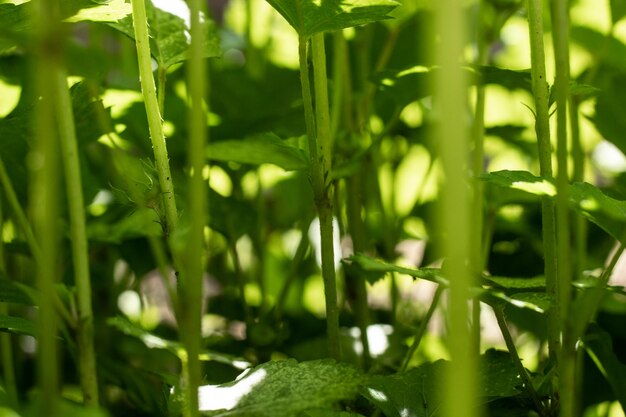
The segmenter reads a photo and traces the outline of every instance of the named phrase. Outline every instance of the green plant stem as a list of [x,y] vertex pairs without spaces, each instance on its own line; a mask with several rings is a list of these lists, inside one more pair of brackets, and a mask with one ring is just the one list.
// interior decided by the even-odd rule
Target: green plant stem
[[[353,249],[355,253],[363,253],[366,249],[366,243],[365,230],[362,217],[362,176],[359,171],[356,175],[352,175],[346,182],[347,198],[346,211],[350,234],[352,239]],[[358,326],[360,330],[360,337],[363,348],[362,356],[364,369],[368,369],[371,361],[369,343],[367,331],[369,323],[369,316],[366,281],[361,274],[352,274],[346,271],[346,285],[348,292],[353,291],[351,300],[355,313]]]
[[347,44],[342,30],[338,30],[333,33],[333,92],[332,103],[331,126],[331,139],[336,140],[341,123],[344,106],[344,92],[348,87],[346,84],[347,62],[346,58],[347,52]]
[[188,375],[186,417],[194,417],[198,415],[198,389],[202,379],[202,367],[199,358],[202,343],[201,322],[202,315],[203,281],[205,250],[204,233],[207,222],[208,193],[207,182],[202,178],[205,165],[205,150],[208,137],[205,108],[209,103],[206,99],[208,88],[208,75],[206,62],[203,56],[203,34],[206,30],[206,26],[202,21],[203,2],[199,0],[189,0],[191,34],[190,57],[188,68],[188,89],[190,97],[189,131],[190,135],[188,155],[191,174],[189,180],[189,200],[188,205],[191,219],[189,236],[187,242],[184,279],[182,283],[184,305],[179,306],[186,324],[180,330],[184,330],[183,339],[186,343]]
[[79,361],[79,372],[84,404],[90,407],[97,407],[99,403],[98,387],[94,341],[94,334],[88,247],[83,193],[78,150],[71,100],[68,89],[66,72],[60,66],[56,73],[55,87],[55,106],[60,133],[59,134],[65,178],[70,226],[70,237],[74,270],[74,276],[77,292],[77,305],[78,309],[77,330]]
[[312,61],[314,74],[316,134],[315,138],[318,149],[318,158],[317,169],[323,182],[317,188],[321,187],[321,194],[316,195],[316,202],[320,224],[322,273],[324,281],[327,321],[327,329],[329,341],[329,353],[332,358],[340,360],[339,329],[339,311],[337,303],[337,294],[334,255],[332,180],[332,141],[330,127],[330,122],[324,38],[323,32],[312,36]]
[[41,250],[25,213],[20,204],[12,184],[5,167],[4,163],[0,157],[0,183],[4,191],[13,214],[13,216],[25,237],[32,255],[36,263],[40,262],[42,255]]
[[161,65],[159,65],[157,70],[158,74],[158,81],[157,96],[159,109],[161,116],[164,116],[165,94],[166,79],[167,73],[167,69]]
[[[1,362],[4,375],[4,384],[8,399],[11,406],[17,407],[18,403],[17,390],[15,371],[15,360],[13,350],[12,337],[10,333],[2,332],[0,336]],[[0,234],[0,272],[6,274],[6,268],[4,240]],[[2,200],[0,197],[0,232],[3,228],[4,222],[4,214]],[[0,314],[8,314],[10,306],[6,303],[0,303]]]
[[[34,233],[39,243],[41,253],[36,272],[38,288],[41,294],[54,294],[57,275],[58,251],[60,241],[59,218],[60,175],[57,130],[55,119],[54,100],[58,71],[62,64],[62,36],[58,1],[37,0],[33,5],[35,26],[38,30],[36,41],[36,69],[35,73],[38,95],[42,97],[38,107],[35,132],[36,142],[31,154],[30,175],[30,200]],[[38,326],[39,331],[37,365],[40,392],[39,403],[39,415],[58,416],[58,400],[59,378],[57,337],[58,321],[55,310],[53,297],[39,297]]]
[[508,327],[505,319],[503,309],[496,307],[494,311],[497,321],[514,364],[516,367],[520,377],[523,382],[523,386],[529,396],[532,400],[541,416],[546,415],[545,412],[544,406],[539,396],[534,387],[531,379],[523,365]]
[[398,374],[406,371],[411,360],[417,350],[426,331],[429,323],[439,304],[442,295],[445,288],[439,284],[434,294],[430,306],[422,320],[411,345],[408,350],[403,360],[401,365],[397,371]]
[[555,88],[557,124],[557,160],[558,168],[556,185],[557,189],[556,203],[558,296],[556,300],[556,305],[560,312],[562,333],[562,344],[559,362],[559,392],[560,416],[576,416],[576,362],[576,341],[572,336],[571,323],[568,319],[571,293],[571,254],[570,231],[568,200],[568,163],[567,110],[569,98],[569,15],[568,0],[553,0],[552,5],[552,20],[555,61]]
[[178,221],[178,215],[176,205],[173,182],[171,176],[166,144],[162,124],[162,120],[158,102],[152,68],[146,12],[145,0],[132,0],[132,13],[139,70],[142,92],[147,115],[150,134],[159,182],[164,204],[167,227],[165,231],[166,236],[171,235],[176,228]]
[[[552,154],[550,138],[549,111],[549,93],[548,84],[546,80],[545,55],[543,40],[543,2],[539,0],[528,0],[528,16],[531,53],[531,73],[536,116],[535,132],[536,131],[539,154],[540,175],[547,178],[552,178]],[[552,299],[556,299],[558,295],[556,240],[556,226],[554,202],[545,196],[541,201],[542,219],[542,232],[544,252],[544,269],[546,280],[547,294]],[[558,308],[551,308],[548,312],[548,348],[550,358],[556,362],[560,345],[560,317]]]
[[443,249],[446,258],[445,265],[446,273],[452,278],[449,293],[449,349],[454,370],[447,377],[444,406],[444,416],[456,417],[460,416],[471,417],[477,415],[476,390],[476,358],[472,350],[472,338],[467,325],[469,318],[468,301],[474,274],[467,267],[467,262],[471,260],[471,197],[468,187],[468,163],[470,131],[464,122],[467,109],[467,81],[459,61],[465,46],[465,25],[463,9],[457,0],[443,0],[437,3],[436,28],[442,39],[435,51],[435,62],[441,68],[435,82],[435,103],[438,107],[440,118],[437,127],[437,140],[442,160],[445,180],[441,196],[442,207],[439,223],[446,236]]
[[[573,171],[572,180],[575,182],[584,182],[585,156],[580,134],[579,105],[577,98],[572,96],[570,99],[569,113],[570,117],[570,125],[572,148]],[[587,249],[587,220],[582,214],[578,213],[574,215],[573,233],[574,235],[574,277],[581,277],[586,265]]]

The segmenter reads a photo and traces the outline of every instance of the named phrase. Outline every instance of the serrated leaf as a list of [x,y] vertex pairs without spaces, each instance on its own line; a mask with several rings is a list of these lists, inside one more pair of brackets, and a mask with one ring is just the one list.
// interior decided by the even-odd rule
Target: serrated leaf
[[390,19],[389,13],[401,4],[396,1],[392,0],[267,0],[269,4],[281,14],[300,36],[307,38],[317,33],[333,31],[345,28],[357,26],[383,20]]
[[488,276],[484,279],[489,283],[495,284],[496,286],[504,289],[513,290],[528,290],[532,289],[539,290],[544,290],[546,285],[546,281],[544,276],[529,278],[497,277],[499,276]]
[[[189,30],[189,9],[184,0],[147,0],[146,5],[151,53],[160,66],[167,68],[177,63],[185,61],[189,58],[190,35]],[[203,43],[203,52],[202,56],[206,58],[217,57],[221,55],[220,42],[214,22],[208,19]],[[123,19],[109,25],[134,39],[134,33],[132,16],[128,16]]]
[[2,314],[0,314],[0,331],[3,331],[16,334],[21,334],[33,336],[37,336],[37,327],[36,323],[30,320],[19,317]]
[[233,382],[220,385],[207,385],[199,388],[200,408],[205,416],[236,417],[296,417],[307,410],[331,407],[340,401],[354,398],[358,393],[358,388],[365,380],[363,375],[349,365],[331,360],[319,360],[298,363],[296,360],[288,360],[266,363],[246,371]]
[[[360,254],[356,254],[344,260],[360,268],[364,272],[373,273],[370,275],[366,275],[366,277],[381,277],[388,272],[396,272],[417,278],[424,279],[447,286],[449,285],[449,281],[441,275],[441,269],[435,268],[408,268],[389,263]],[[375,281],[379,278],[373,280]]]
[[585,349],[609,383],[617,400],[620,402],[623,410],[626,410],[626,364],[622,363],[617,357],[613,349],[613,342],[611,337],[608,333],[597,326],[593,324],[583,339],[583,345]]
[[304,170],[308,169],[308,159],[304,151],[282,140],[277,136],[272,133],[267,133],[240,140],[225,140],[210,143],[207,147],[207,157],[211,160],[257,165],[266,164],[274,164],[288,171],[295,170]]
[[[367,384],[361,388],[361,394],[381,409],[387,417],[428,417],[440,415],[445,387],[445,381],[446,373],[451,372],[452,362],[440,360],[433,363],[426,363],[398,375],[371,377]],[[497,398],[510,397],[520,394],[521,380],[509,353],[491,349],[481,356],[477,376],[478,395],[482,398],[481,402],[487,402]]]

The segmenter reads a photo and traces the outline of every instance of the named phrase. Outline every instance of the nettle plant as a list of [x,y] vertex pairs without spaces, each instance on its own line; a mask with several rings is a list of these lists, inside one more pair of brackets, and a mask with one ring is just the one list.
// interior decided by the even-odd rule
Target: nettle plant
[[617,416],[626,407],[625,292],[619,283],[626,225],[626,176],[608,160],[625,151],[626,46],[619,34],[626,7],[624,0],[601,3],[527,0],[424,1],[412,0],[29,0],[0,0],[0,319],[1,382],[0,415],[333,417],[382,416]]

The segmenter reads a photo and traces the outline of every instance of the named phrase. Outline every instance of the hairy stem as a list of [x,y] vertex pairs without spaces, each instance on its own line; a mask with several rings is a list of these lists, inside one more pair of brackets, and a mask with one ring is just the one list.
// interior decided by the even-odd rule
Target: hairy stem
[[165,215],[167,224],[166,235],[173,233],[176,228],[178,219],[173,182],[171,176],[166,144],[162,124],[162,120],[157,97],[151,59],[146,11],[145,0],[132,0],[132,12],[136,46],[142,92],[147,115],[150,134],[161,192],[165,209]]

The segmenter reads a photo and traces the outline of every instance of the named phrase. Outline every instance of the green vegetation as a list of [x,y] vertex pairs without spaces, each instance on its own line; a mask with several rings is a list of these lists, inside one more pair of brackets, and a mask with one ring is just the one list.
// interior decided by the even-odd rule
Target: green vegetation
[[626,296],[623,257],[626,241],[626,63],[626,1],[479,0],[0,0],[0,416],[343,417],[469,416],[618,417],[626,410]]

